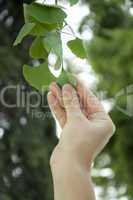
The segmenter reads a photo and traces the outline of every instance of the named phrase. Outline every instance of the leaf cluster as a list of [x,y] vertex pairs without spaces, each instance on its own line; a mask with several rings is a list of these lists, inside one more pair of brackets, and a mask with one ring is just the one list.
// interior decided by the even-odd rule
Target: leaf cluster
[[[34,60],[41,60],[42,61],[38,66],[34,67],[27,65],[23,65],[23,74],[25,78],[29,83],[32,86],[39,90],[45,90],[49,84],[53,81],[57,79],[52,73],[50,69],[51,67],[55,70],[60,70],[60,74],[58,78],[58,83],[61,85],[69,82],[75,85],[74,76],[63,69],[63,49],[61,36],[62,30],[66,24],[65,20],[67,16],[63,8],[57,5],[47,5],[36,3],[30,4],[24,4],[23,9],[24,7],[24,15],[25,23],[21,29],[14,43],[14,47],[15,46],[21,43],[24,38],[30,35],[34,39],[30,47],[29,52],[30,57]],[[75,39],[68,42],[68,46],[73,53],[77,56],[83,59],[86,58],[86,54],[83,41],[79,38],[75,38]],[[49,59],[50,54],[55,57],[55,61],[51,66]],[[70,0],[70,4],[71,6],[77,3],[79,0]],[[64,79],[66,81],[61,81]]]

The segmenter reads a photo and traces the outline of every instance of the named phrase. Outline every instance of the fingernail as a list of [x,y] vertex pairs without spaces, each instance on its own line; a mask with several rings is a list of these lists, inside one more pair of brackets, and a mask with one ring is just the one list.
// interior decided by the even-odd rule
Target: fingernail
[[52,92],[50,90],[47,94],[47,98],[52,95]]
[[70,84],[66,84],[63,86],[62,93],[64,98],[68,100],[71,100],[72,92],[72,88]]
[[53,82],[51,83],[50,84],[51,87],[53,84],[53,86],[56,85],[56,82]]
[[52,95],[52,92],[49,92],[47,96],[49,103],[52,104],[54,103],[56,99],[55,96]]
[[49,85],[49,89],[51,89],[51,87],[56,86],[56,82],[53,82]]
[[56,85],[56,82],[52,82],[51,85]]
[[69,90],[73,87],[69,84],[65,84],[63,87],[63,91]]

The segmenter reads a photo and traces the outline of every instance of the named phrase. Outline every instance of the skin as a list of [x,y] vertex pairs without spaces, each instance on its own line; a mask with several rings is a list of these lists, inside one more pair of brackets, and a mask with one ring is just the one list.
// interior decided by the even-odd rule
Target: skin
[[94,94],[82,84],[78,81],[76,89],[74,89],[71,85],[67,84],[63,86],[62,91],[55,82],[50,85],[50,91],[48,94],[48,102],[51,109],[54,114],[59,122],[59,123],[62,128],[62,133],[59,142],[55,148],[50,159],[50,163],[52,174],[54,186],[54,199],[57,200],[95,200],[95,195],[93,185],[91,179],[91,166],[96,157],[106,145],[114,132],[114,125],[111,119],[104,109],[100,102]]

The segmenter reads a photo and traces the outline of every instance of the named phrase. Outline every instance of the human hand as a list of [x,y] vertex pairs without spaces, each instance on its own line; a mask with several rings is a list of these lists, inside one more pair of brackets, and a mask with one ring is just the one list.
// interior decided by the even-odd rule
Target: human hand
[[114,125],[111,119],[104,109],[97,97],[93,95],[91,91],[85,88],[82,84],[78,82],[76,91],[72,86],[68,84],[64,86],[61,90],[56,83],[52,83],[50,87],[50,92],[48,95],[48,101],[51,109],[53,113],[54,113],[62,128],[62,133],[58,144],[53,152],[51,159],[52,165],[56,163],[61,159],[70,158],[75,160],[83,166],[89,168],[92,162],[98,154],[104,147],[112,136],[114,132]]

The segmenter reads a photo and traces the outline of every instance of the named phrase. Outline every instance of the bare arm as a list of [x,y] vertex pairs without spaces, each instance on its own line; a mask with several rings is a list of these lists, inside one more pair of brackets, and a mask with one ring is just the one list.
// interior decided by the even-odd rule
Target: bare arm
[[[95,196],[91,179],[90,171],[86,169],[79,165],[79,163],[72,158],[71,159],[71,155],[69,158],[62,158],[59,162],[59,164],[55,164],[55,169],[52,170],[54,186],[54,199],[57,200],[81,200],[95,200]],[[54,163],[52,163],[52,168],[54,168]]]
[[76,90],[71,86],[67,84],[63,88],[61,92],[60,88],[54,83],[50,86],[50,92],[48,95],[48,101],[52,111],[53,111],[57,118],[62,128],[62,132],[61,137],[58,144],[52,154],[51,159],[51,169],[53,178],[54,188],[54,192],[55,200],[95,200],[95,195],[91,179],[91,165],[95,158],[100,152],[107,143],[112,135],[114,126],[109,116],[105,112],[101,104],[97,98],[88,90],[82,85],[79,82]]

